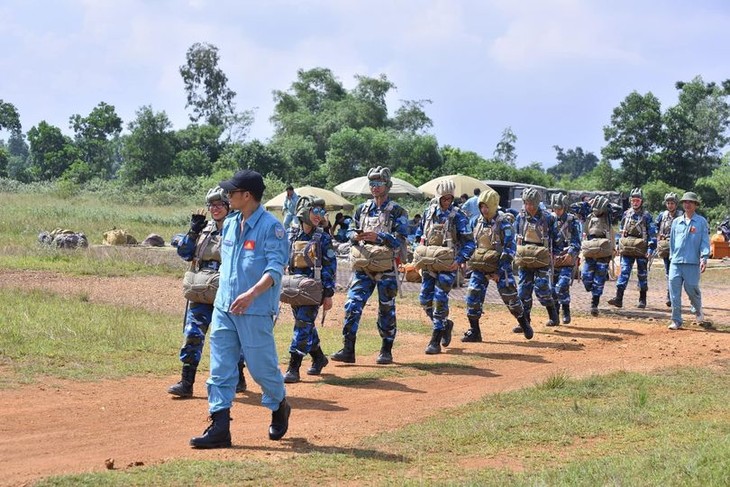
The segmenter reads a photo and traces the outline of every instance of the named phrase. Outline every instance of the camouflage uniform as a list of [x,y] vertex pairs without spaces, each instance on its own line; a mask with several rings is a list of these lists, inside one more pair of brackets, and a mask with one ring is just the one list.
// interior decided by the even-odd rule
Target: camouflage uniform
[[[609,300],[609,304],[619,307],[623,306],[623,295],[628,283],[634,263],[637,265],[637,276],[640,293],[638,307],[643,309],[646,305],[646,297],[648,289],[648,255],[654,252],[656,245],[656,228],[653,217],[648,211],[644,210],[642,205],[636,210],[630,208],[624,212],[619,228],[619,236],[624,237],[635,237],[640,238],[646,243],[647,253],[642,257],[626,255],[625,251],[621,250],[621,271],[616,284],[616,296]],[[630,196],[641,195],[640,190],[633,190]]]
[[[518,296],[512,265],[516,249],[512,215],[497,210],[494,218],[489,219],[481,215],[472,219],[473,236],[477,249],[492,246],[494,250],[500,253],[496,272],[490,273],[474,268],[472,269],[468,288],[465,300],[467,307],[467,317],[471,326],[462,339],[463,342],[476,342],[481,341],[481,333],[479,325],[479,321],[483,311],[483,305],[490,279],[497,278],[497,289],[500,296],[512,315],[517,319],[521,326],[526,327],[524,319],[524,308]],[[528,333],[529,339],[533,336]],[[487,244],[486,240],[492,241]]]
[[[523,267],[518,267],[518,293],[523,305],[528,322],[530,322],[533,289],[539,301],[548,311],[550,318],[547,325],[557,325],[557,311],[550,283],[551,271],[550,265],[542,268],[530,269]],[[521,211],[516,221],[518,245],[531,244],[551,248],[557,238],[557,229],[554,216],[543,210],[538,208],[534,216],[530,216],[525,210]],[[512,330],[517,333],[524,332],[519,326]]]
[[[613,236],[610,230],[623,211],[620,206],[611,204],[606,200],[604,209],[599,215],[595,215],[591,205],[587,202],[582,202],[572,205],[571,210],[584,220],[585,240],[600,238],[610,239],[612,243]],[[598,305],[604,290],[604,286],[608,276],[609,265],[613,257],[611,256],[596,258],[583,257],[584,262],[581,277],[585,290],[592,294],[591,314],[595,317],[598,313]]]
[[[576,216],[568,212],[566,207],[562,216],[555,214],[557,230],[557,238],[553,244],[553,254],[556,256],[563,254],[569,254],[576,263],[581,249],[581,229],[580,224]],[[567,324],[571,322],[570,307],[571,298],[570,293],[570,287],[573,279],[574,269],[573,265],[567,266],[555,266],[553,270],[553,297],[559,309],[562,304],[563,318],[563,323]]]
[[[397,332],[395,301],[398,291],[397,272],[394,268],[385,272],[374,274],[360,270],[355,270],[347,295],[343,333],[344,348],[332,356],[333,360],[355,363],[354,353],[355,341],[364,306],[377,286],[379,301],[377,327],[383,343],[389,354]],[[387,214],[386,228],[379,229],[376,245],[385,246],[397,253],[404,244],[408,230],[408,221],[407,212],[393,201],[387,199],[378,207],[373,200],[368,200],[357,208],[353,218],[354,227],[348,231],[348,237],[355,246],[358,242],[353,239],[357,234],[356,230],[369,231],[374,222]],[[391,363],[385,359],[378,363]]]
[[[657,245],[661,241],[669,241],[671,228],[673,220],[684,215],[684,211],[675,207],[674,212],[670,212],[668,209],[659,213],[656,219],[657,237]],[[670,262],[671,264],[670,258],[671,254],[670,254],[662,258],[665,271],[665,275],[668,281]],[[664,201],[673,200],[678,203],[677,195],[673,193],[668,193],[665,197]],[[668,307],[671,307],[670,293],[668,284],[666,299],[666,303]]]

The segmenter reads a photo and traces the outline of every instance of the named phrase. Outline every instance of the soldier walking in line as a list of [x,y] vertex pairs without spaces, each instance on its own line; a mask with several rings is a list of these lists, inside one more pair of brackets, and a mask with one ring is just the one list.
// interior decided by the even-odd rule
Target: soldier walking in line
[[553,194],[551,198],[551,208],[556,218],[557,232],[557,238],[553,245],[554,262],[553,279],[553,296],[558,308],[562,307],[563,316],[562,320],[563,324],[569,324],[571,320],[570,305],[571,300],[570,289],[576,264],[581,248],[581,231],[579,222],[575,215],[569,212],[568,196],[561,194]]

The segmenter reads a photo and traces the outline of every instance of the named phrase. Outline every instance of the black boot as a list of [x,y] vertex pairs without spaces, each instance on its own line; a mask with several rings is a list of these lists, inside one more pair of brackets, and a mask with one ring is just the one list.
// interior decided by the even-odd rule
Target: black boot
[[529,314],[525,311],[518,319],[519,326],[514,328],[520,328],[521,331],[526,339],[528,340],[532,339],[534,335],[534,331],[531,325],[529,318]]
[[290,352],[290,362],[287,370],[284,376],[284,383],[295,383],[300,381],[300,376],[299,369],[302,362],[303,356],[295,352]]
[[376,363],[381,365],[390,364],[393,362],[392,353],[393,340],[387,339],[383,339],[380,352],[376,360]]
[[185,364],[182,368],[181,380],[179,382],[168,388],[168,393],[182,398],[188,398],[193,396],[193,386],[195,379],[197,367]]
[[355,355],[355,350],[356,336],[344,335],[343,338],[343,348],[331,356],[331,359],[335,361],[347,363],[355,363],[356,360]]
[[311,355],[313,359],[312,366],[306,371],[307,375],[320,375],[323,368],[328,365],[329,361],[321,349],[322,348],[318,345],[316,349],[310,351],[310,355]]
[[245,377],[243,371],[245,367],[245,363],[241,360],[238,364],[238,381],[235,392],[238,393],[242,393],[247,390],[247,386]]
[[600,296],[592,296],[591,306],[590,310],[590,314],[593,316],[598,316],[598,305],[600,300]]
[[194,448],[208,449],[217,448],[226,448],[231,446],[230,423],[230,409],[224,409],[211,414],[210,418],[211,424],[207,427],[202,436],[190,438],[190,445]]
[[558,309],[556,303],[547,307],[546,308],[548,313],[549,319],[546,323],[546,326],[550,327],[559,326],[559,314]]
[[272,417],[271,424],[269,428],[269,438],[272,440],[280,440],[286,433],[288,429],[289,417],[291,412],[291,408],[284,397],[277,410],[272,412]]
[[626,290],[617,288],[616,291],[616,296],[613,298],[609,299],[608,304],[620,308],[623,306],[623,301],[624,291]]
[[530,315],[530,311],[524,310],[522,317],[524,321],[520,321],[518,318],[519,325],[515,327],[512,330],[513,333],[525,333],[525,331],[521,325],[525,322],[529,324],[531,323]]
[[444,324],[444,329],[441,340],[441,344],[443,347],[447,347],[450,345],[452,338],[452,333],[454,324],[452,320],[446,319],[445,326]]
[[641,291],[640,289],[640,295],[639,300],[637,306],[638,308],[642,309],[646,308],[647,300],[647,291],[646,289],[642,289]]
[[470,329],[466,331],[461,339],[462,342],[481,342],[482,338],[480,329],[479,320],[480,318],[476,316],[468,316],[469,323],[470,325]]
[[562,306],[563,314],[562,323],[564,324],[568,324],[571,322],[570,305],[569,303],[564,303]]
[[444,330],[443,329],[439,330],[433,330],[432,336],[430,341],[425,351],[426,354],[437,354],[441,353],[441,348],[440,344],[443,334]]

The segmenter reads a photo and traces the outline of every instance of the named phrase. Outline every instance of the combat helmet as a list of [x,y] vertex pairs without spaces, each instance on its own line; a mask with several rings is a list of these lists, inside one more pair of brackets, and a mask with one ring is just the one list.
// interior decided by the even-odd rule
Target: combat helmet
[[603,196],[596,196],[593,200],[591,207],[594,214],[599,215],[604,213],[608,207],[609,201],[607,197]]
[[643,203],[643,193],[642,189],[637,187],[638,188],[633,188],[630,193],[630,198],[638,198],[642,200]]
[[488,211],[486,218],[490,220],[493,219],[496,214],[498,208],[499,202],[499,194],[495,191],[490,188],[481,192],[478,197],[478,205],[486,204]]
[[377,167],[369,169],[367,173],[367,177],[369,181],[383,181],[388,189],[392,186],[391,173],[390,169],[388,167],[378,166]]
[[669,201],[673,201],[676,204],[680,203],[679,202],[679,198],[677,194],[673,192],[669,192],[664,195],[664,199],[663,202],[666,203]]
[[311,195],[304,196],[301,196],[298,201],[295,210],[295,214],[300,220],[309,225],[313,225],[310,218],[310,211],[315,207],[319,207],[324,208],[326,203],[324,199]]
[[530,188],[525,188],[522,193],[522,198],[523,202],[530,202],[538,206],[542,199],[540,193],[536,188]]
[[221,186],[216,186],[208,191],[206,195],[206,203],[210,204],[217,201],[221,201],[228,206],[230,205],[229,197],[227,191],[220,187]]
[[569,205],[569,201],[567,195],[565,195],[560,193],[556,193],[551,196],[551,202],[550,204],[552,209],[567,209]]
[[451,195],[453,198],[455,195],[455,191],[456,187],[454,181],[450,179],[441,181],[437,184],[436,191],[436,197],[440,200],[444,196]]

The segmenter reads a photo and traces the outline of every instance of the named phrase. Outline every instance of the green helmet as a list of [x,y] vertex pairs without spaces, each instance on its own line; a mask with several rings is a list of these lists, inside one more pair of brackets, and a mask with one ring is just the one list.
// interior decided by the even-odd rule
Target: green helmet
[[591,206],[593,213],[598,214],[602,214],[608,207],[609,203],[609,199],[604,196],[596,196],[593,201]]
[[298,201],[295,210],[296,216],[301,220],[309,225],[312,225],[309,215],[310,211],[315,207],[325,208],[325,200],[313,195],[309,195],[305,196],[301,196]]
[[536,188],[525,188],[522,193],[522,198],[523,202],[530,202],[538,206],[542,199],[540,193]]
[[667,203],[668,201],[672,201],[676,204],[678,204],[679,200],[679,198],[677,194],[673,192],[670,192],[665,194],[664,199],[664,203]]
[[206,203],[210,204],[217,201],[221,201],[227,205],[230,205],[229,197],[227,192],[219,186],[215,186],[217,187],[212,188],[207,192],[206,197]]
[[642,200],[643,202],[643,194],[642,189],[637,187],[638,188],[633,188],[630,193],[630,198],[638,198]]
[[568,196],[560,193],[556,193],[551,196],[551,209],[557,209],[561,208],[563,209],[567,209],[569,205]]

